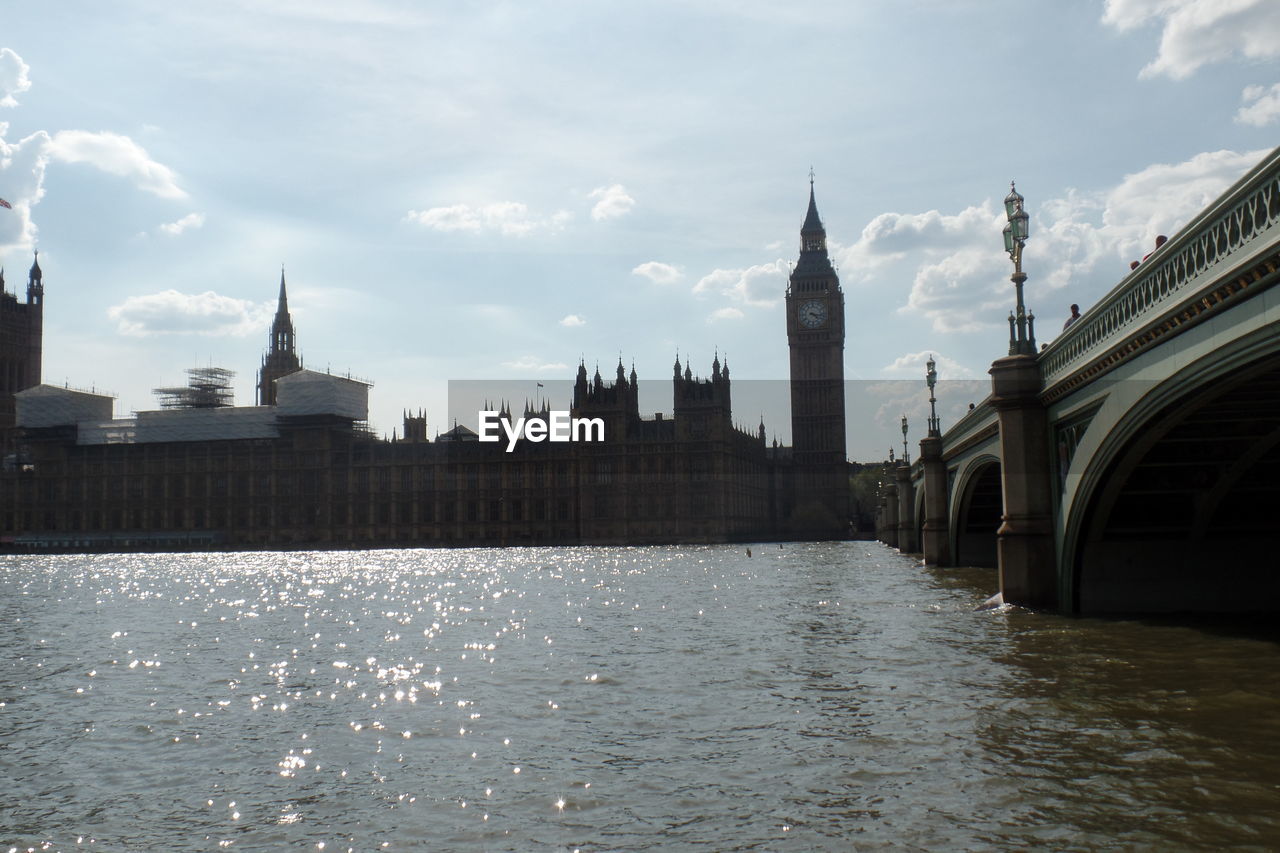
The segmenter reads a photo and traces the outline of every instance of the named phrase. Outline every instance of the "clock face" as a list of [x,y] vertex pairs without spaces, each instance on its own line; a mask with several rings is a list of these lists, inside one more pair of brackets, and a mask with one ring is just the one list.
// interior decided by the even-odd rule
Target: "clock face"
[[823,301],[812,300],[802,304],[799,308],[798,319],[802,326],[811,329],[821,327],[827,321],[827,306]]

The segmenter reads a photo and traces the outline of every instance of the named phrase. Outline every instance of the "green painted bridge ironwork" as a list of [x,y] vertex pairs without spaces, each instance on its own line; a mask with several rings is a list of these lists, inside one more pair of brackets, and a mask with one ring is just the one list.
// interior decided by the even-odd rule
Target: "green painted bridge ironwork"
[[1280,488],[1280,288],[1280,152],[1278,148],[1143,262],[1083,316],[1038,353],[999,358],[992,364],[992,394],[943,433],[924,438],[915,466],[902,466],[881,513],[881,538],[938,565],[998,565],[1001,589],[1008,602],[1075,612],[1280,610],[1280,572],[1275,572]]

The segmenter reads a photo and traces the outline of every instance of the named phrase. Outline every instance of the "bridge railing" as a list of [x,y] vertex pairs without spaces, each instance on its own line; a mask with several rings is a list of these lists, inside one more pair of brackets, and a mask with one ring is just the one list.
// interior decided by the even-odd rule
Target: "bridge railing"
[[1073,373],[1129,335],[1195,301],[1228,270],[1275,243],[1280,234],[1280,148],[1276,149],[1207,209],[1184,227],[1047,347],[1038,359],[1045,388]]

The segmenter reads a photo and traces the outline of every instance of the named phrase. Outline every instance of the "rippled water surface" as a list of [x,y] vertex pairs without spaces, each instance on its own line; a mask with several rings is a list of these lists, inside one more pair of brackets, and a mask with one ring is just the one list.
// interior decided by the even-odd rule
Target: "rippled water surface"
[[187,850],[838,850],[891,848],[1280,846],[1280,647],[1274,639],[1217,626],[1069,619],[1014,610],[974,612],[995,586],[989,570],[930,570],[875,543],[745,546],[83,556],[0,559],[0,849]]

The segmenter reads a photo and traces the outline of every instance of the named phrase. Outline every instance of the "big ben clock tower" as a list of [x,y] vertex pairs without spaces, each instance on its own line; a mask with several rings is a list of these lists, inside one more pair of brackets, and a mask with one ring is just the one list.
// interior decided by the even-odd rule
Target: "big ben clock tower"
[[[808,515],[830,515],[828,522],[843,534],[848,520],[848,502],[843,355],[845,331],[844,300],[839,281],[828,256],[825,230],[817,211],[811,173],[809,206],[801,232],[800,256],[791,274],[785,300],[789,350],[793,457],[796,468],[796,510],[803,511],[808,504]],[[806,526],[817,524],[816,516]]]

